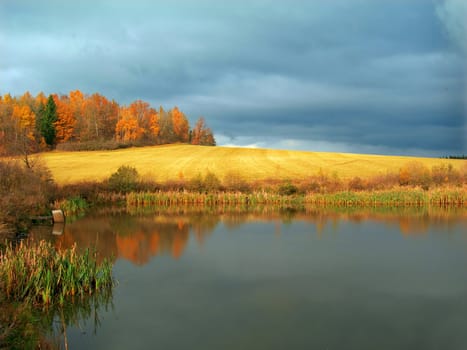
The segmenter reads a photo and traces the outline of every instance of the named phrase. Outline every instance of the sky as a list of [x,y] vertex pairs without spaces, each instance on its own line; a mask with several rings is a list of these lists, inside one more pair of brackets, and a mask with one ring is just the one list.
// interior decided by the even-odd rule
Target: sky
[[0,94],[22,95],[25,91],[66,94],[77,89],[89,94],[98,92],[124,105],[141,98],[155,107],[171,108],[177,105],[193,123],[202,115],[214,132],[218,145],[318,151],[436,156],[467,154],[467,0],[238,0],[234,1],[200,0],[145,1],[93,0],[70,1],[56,0],[0,0]]

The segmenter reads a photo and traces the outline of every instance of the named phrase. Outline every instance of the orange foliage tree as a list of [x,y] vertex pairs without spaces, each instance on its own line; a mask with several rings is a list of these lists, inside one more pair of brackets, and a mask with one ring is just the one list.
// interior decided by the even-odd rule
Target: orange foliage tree
[[58,120],[54,123],[56,130],[56,139],[58,143],[67,141],[72,138],[76,122],[72,107],[70,103],[70,98],[65,95],[58,98],[58,95],[54,95],[54,100],[57,107],[57,114]]
[[208,128],[203,117],[200,117],[195,125],[194,129],[192,131],[191,139],[191,143],[194,145],[202,145],[215,146],[216,144],[213,134],[210,128]]
[[188,121],[185,115],[175,106],[170,112],[172,119],[173,130],[175,135],[178,140],[179,141],[183,142],[187,142],[189,138],[189,129],[190,129]]
[[23,134],[28,140],[33,141],[35,140],[34,134],[36,121],[36,116],[35,114],[28,105],[13,105],[13,111],[12,115],[13,119],[16,123],[17,126],[16,131],[19,134]]
[[131,108],[127,107],[122,107],[120,110],[120,118],[116,125],[115,131],[117,140],[126,142],[139,140],[144,134],[144,128],[140,127],[138,121],[133,113]]

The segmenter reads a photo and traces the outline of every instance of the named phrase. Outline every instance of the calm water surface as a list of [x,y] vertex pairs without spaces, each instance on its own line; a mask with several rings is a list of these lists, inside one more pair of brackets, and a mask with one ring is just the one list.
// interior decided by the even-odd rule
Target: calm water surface
[[[421,210],[359,212],[313,211],[268,211],[246,212],[173,209],[167,211],[142,214],[112,213],[89,215],[67,225],[60,236],[37,230],[34,237],[51,239],[57,247],[69,247],[76,241],[79,248],[96,246],[102,256],[113,257],[114,275],[119,282],[113,293],[112,307],[98,309],[94,316],[67,327],[67,341],[70,349],[353,349],[467,349],[467,217],[465,212]],[[101,323],[94,322],[97,315]]]

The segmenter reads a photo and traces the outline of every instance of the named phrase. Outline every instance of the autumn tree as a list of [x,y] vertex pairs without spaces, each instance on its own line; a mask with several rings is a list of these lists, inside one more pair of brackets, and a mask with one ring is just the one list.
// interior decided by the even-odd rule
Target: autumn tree
[[177,141],[184,142],[188,142],[189,136],[189,123],[185,115],[176,106],[171,110],[170,114],[172,119],[173,131],[177,139]]
[[159,116],[155,109],[151,108],[149,104],[141,100],[137,100],[130,104],[129,108],[133,116],[136,120],[138,124],[144,131],[143,136],[142,134],[143,141],[155,141],[158,136],[160,131]]
[[114,137],[113,131],[116,125],[118,117],[118,108],[105,97],[95,92],[93,95],[85,99],[84,109],[85,129],[85,139],[101,140],[110,139]]
[[37,149],[36,145],[35,132],[36,116],[28,105],[15,105],[13,108],[13,112],[12,116],[14,121],[15,129],[13,142],[11,144],[13,147],[13,153],[21,155],[25,164],[28,169],[32,167],[29,156],[32,153]]
[[138,121],[133,113],[131,108],[127,107],[122,107],[120,110],[120,118],[116,125],[115,131],[116,135],[116,139],[119,141],[128,142],[135,141],[140,139],[144,133],[144,129],[138,125]]
[[[47,96],[42,92],[40,92],[35,98],[35,103],[37,107],[42,106],[40,105],[45,105],[47,102]],[[36,113],[38,112],[37,110]]]
[[200,118],[192,131],[187,117],[177,106],[166,112],[162,106],[157,110],[151,107],[149,103],[138,99],[127,106],[120,107],[117,102],[108,100],[105,96],[95,93],[91,95],[85,95],[79,90],[75,90],[66,95],[52,94],[48,98],[41,92],[34,98],[28,91],[19,97],[13,97],[8,94],[0,97],[0,154],[12,153],[15,146],[28,144],[35,151],[66,142],[92,142],[84,147],[93,146],[99,147],[101,141],[115,140],[143,145],[164,144],[178,142],[186,142],[202,145],[215,145],[215,141],[212,131],[207,127],[204,119]]
[[215,146],[216,144],[215,139],[212,132],[210,128],[208,128],[203,117],[200,117],[194,127],[191,134],[191,144],[196,145],[200,145]]
[[154,110],[153,109],[153,113],[150,114],[149,119],[149,131],[152,139],[157,140],[160,132],[160,118],[158,113]]
[[74,90],[69,93],[69,102],[70,108],[73,114],[73,118],[77,121],[74,126],[72,139],[78,141],[82,140],[81,136],[81,132],[84,128],[84,111],[85,97],[83,93],[79,90]]
[[13,127],[13,121],[11,117],[13,109],[14,104],[11,95],[7,94],[0,97],[0,155],[7,155],[9,152],[9,137],[12,133]]
[[158,113],[147,103],[138,99],[132,103],[127,107],[122,107],[120,110],[120,116],[116,126],[116,136],[117,140],[126,142],[133,141],[140,141],[146,143],[155,143],[159,134],[160,128]]
[[159,109],[160,130],[159,135],[158,143],[162,144],[166,144],[170,143],[175,142],[173,123],[171,115],[163,109],[162,105]]
[[36,125],[36,116],[30,105],[34,105],[34,98],[27,92],[19,98],[12,98],[9,94],[0,99],[0,155],[21,155],[25,162],[26,166],[30,167],[28,155],[37,149],[35,133]]
[[54,95],[54,101],[56,105],[57,109],[57,120],[54,124],[56,131],[56,139],[57,143],[65,142],[72,138],[76,122],[70,102],[69,97],[65,95],[58,97],[58,95]]
[[36,116],[28,105],[16,105],[13,107],[12,116],[14,121],[17,126],[14,131],[18,134],[23,134],[25,138],[33,142],[35,141],[34,132],[35,128]]

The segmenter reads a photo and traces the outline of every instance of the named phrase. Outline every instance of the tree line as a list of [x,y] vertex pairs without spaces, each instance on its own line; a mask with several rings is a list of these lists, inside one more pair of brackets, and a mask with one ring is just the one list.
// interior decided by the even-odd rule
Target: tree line
[[34,97],[28,92],[18,97],[13,97],[9,94],[0,95],[0,155],[7,155],[24,154],[52,149],[62,145],[91,143],[97,147],[110,141],[122,146],[129,145],[157,145],[181,142],[197,145],[208,145],[213,146],[217,143],[211,130],[206,124],[204,118],[200,117],[192,129],[185,114],[176,106],[166,112],[162,106],[158,109],[153,108],[146,101],[137,100],[128,105],[119,105],[115,100],[110,100],[98,93],[90,95],[84,94],[79,90],[75,90],[66,95],[51,94],[47,97],[43,92]]

